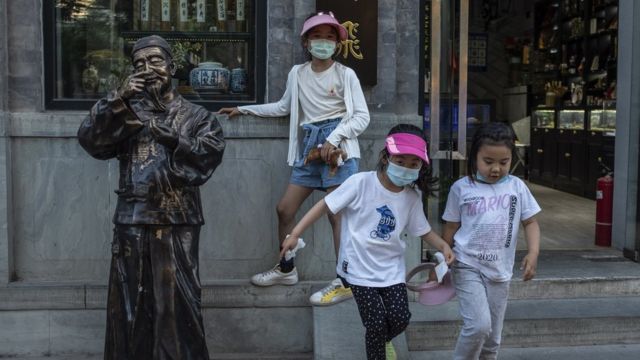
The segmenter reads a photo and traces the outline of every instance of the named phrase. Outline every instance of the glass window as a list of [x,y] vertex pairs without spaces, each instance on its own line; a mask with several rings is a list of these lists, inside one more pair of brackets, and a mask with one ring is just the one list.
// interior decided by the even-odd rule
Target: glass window
[[45,74],[47,108],[60,109],[85,109],[119,85],[132,71],[130,56],[131,48],[137,39],[153,34],[161,35],[171,44],[177,69],[173,79],[174,86],[185,98],[202,104],[211,109],[237,104],[262,102],[264,83],[264,40],[266,11],[264,1],[249,0],[56,0],[45,2],[44,27],[46,69]]

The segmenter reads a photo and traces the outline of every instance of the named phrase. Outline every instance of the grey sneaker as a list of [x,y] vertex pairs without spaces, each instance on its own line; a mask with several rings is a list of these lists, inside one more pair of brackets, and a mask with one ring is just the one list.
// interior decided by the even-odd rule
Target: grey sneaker
[[252,276],[250,280],[253,285],[260,286],[268,286],[280,284],[283,285],[293,285],[298,282],[298,278],[297,269],[294,267],[292,271],[288,273],[284,273],[280,271],[280,267],[278,263],[275,267],[267,271]]

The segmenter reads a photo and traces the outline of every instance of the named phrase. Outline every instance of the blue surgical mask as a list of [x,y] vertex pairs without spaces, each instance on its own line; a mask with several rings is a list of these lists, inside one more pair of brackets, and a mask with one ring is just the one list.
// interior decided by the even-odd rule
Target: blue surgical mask
[[309,40],[309,44],[308,49],[312,56],[319,59],[324,60],[328,59],[332,57],[335,51],[337,45],[335,41],[328,40],[322,39],[316,39],[312,40]]
[[397,165],[389,161],[386,171],[388,177],[393,184],[400,187],[411,184],[418,179],[420,169],[412,169]]
[[508,177],[508,175],[506,176],[504,176],[494,183],[490,183],[485,177],[478,172],[476,172],[475,178],[480,182],[488,184],[499,184],[504,182],[507,181]]

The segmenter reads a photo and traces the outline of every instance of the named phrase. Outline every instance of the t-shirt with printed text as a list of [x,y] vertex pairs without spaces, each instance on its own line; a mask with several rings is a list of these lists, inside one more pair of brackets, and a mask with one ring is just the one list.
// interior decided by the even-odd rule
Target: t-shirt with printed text
[[507,281],[511,279],[514,265],[516,245],[520,222],[530,218],[542,210],[523,181],[516,177],[508,175],[507,179],[499,183],[489,184],[476,181],[472,183],[468,176],[457,180],[452,186],[449,193],[446,208],[442,217],[445,221],[462,223],[460,227],[454,235],[454,245],[453,250],[457,260],[478,269],[483,274],[493,281]]

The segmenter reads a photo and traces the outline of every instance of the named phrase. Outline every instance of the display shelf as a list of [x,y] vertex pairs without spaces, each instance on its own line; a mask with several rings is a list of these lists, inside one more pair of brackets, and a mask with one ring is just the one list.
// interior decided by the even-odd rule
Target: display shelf
[[[581,195],[591,197],[594,192],[593,171],[584,169],[598,168],[589,154],[602,152],[603,138],[615,134],[615,108],[617,65],[617,1],[575,0],[545,1],[536,1],[534,8],[534,39],[536,46],[533,56],[537,61],[532,68],[531,106],[532,158],[530,177],[533,182]],[[593,132],[598,141],[587,140],[587,132]]]

